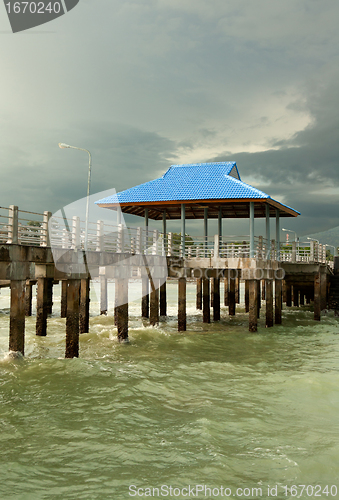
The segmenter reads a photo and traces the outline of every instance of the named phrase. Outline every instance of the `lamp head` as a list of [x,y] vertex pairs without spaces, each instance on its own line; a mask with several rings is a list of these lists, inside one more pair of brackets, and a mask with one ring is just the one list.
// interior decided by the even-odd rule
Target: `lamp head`
[[60,143],[58,144],[59,148],[63,149],[66,148],[70,148],[72,147],[64,143]]

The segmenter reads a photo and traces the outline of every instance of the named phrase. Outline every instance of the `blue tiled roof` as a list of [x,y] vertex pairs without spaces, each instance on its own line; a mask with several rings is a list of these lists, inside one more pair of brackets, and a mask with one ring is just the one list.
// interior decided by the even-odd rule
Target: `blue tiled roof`
[[[237,167],[235,162],[222,162],[218,163],[208,163],[175,165],[171,166],[165,174],[159,178],[123,191],[113,196],[97,201],[96,204],[125,203],[201,200],[224,199],[270,198],[269,195],[241,181]],[[238,178],[233,177],[234,174]]]

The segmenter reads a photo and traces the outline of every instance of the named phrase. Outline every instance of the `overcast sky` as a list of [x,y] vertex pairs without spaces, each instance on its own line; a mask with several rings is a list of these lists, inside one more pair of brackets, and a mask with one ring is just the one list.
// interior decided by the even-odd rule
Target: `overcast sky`
[[0,127],[1,189],[1,206],[16,204],[23,209],[37,211],[49,210],[53,212],[85,195],[87,186],[87,153],[58,148],[58,141],[89,149],[93,156],[92,193],[114,188],[118,191],[155,178],[165,172],[171,164],[231,160],[236,160],[242,179],[301,212],[301,216],[285,223],[302,235],[339,225],[338,199],[339,195],[339,84],[338,29],[339,3],[333,0],[82,0],[67,14],[47,24],[24,32],[12,34],[4,6],[0,8],[1,102]]

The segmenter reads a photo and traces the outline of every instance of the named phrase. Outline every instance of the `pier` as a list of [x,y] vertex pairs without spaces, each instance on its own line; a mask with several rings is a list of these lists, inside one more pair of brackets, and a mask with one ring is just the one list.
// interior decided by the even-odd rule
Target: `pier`
[[[245,310],[249,316],[249,332],[256,332],[262,301],[267,305],[265,323],[268,328],[281,324],[283,302],[288,307],[314,303],[314,320],[320,320],[322,310],[329,306],[330,286],[336,284],[333,261],[326,259],[326,247],[315,242],[291,243],[280,241],[280,217],[298,217],[298,212],[272,199],[267,195],[241,182],[236,164],[226,162],[216,164],[173,166],[162,178],[120,193],[113,199],[98,200],[98,205],[113,210],[141,216],[144,220],[144,226],[129,228],[120,223],[108,225],[100,221],[90,224],[87,236],[84,231],[84,223],[77,214],[69,220],[55,218],[49,211],[39,214],[19,210],[17,206],[0,207],[0,286],[10,286],[11,292],[9,337],[9,351],[24,353],[25,316],[32,315],[32,286],[37,283],[36,335],[48,336],[48,315],[52,310],[54,285],[61,282],[61,316],[66,318],[66,338],[65,357],[70,358],[79,356],[79,336],[89,330],[89,296],[91,279],[99,280],[101,293],[99,314],[107,314],[107,280],[115,280],[115,294],[114,323],[119,341],[128,341],[128,318],[129,280],[141,281],[140,315],[155,327],[166,313],[166,279],[176,279],[178,286],[178,332],[186,331],[186,279],[196,280],[196,308],[202,310],[202,322],[220,321],[222,308],[227,306],[229,315],[235,315],[239,296],[240,282],[245,286]],[[249,218],[249,234],[244,236],[223,235],[222,220],[229,218]],[[200,237],[186,235],[186,223],[188,219],[203,219],[204,234]],[[179,236],[165,230],[168,219],[181,219],[181,232]],[[266,218],[266,235],[255,236],[254,220],[259,217]],[[218,234],[208,236],[208,219],[218,219]],[[197,173],[200,186],[207,184],[206,193],[200,191],[199,199],[191,198],[198,195],[193,177]],[[163,232],[149,228],[149,219],[162,220]],[[270,238],[270,219],[275,221],[275,239]],[[185,190],[187,200],[175,181],[177,175]],[[176,184],[176,189],[167,196],[170,184]],[[136,195],[136,200],[127,198]]]

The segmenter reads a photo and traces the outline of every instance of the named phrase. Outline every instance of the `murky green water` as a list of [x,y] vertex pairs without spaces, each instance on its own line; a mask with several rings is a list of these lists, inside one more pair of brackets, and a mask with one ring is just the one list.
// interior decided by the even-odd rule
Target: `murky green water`
[[[144,326],[139,314],[140,303],[130,304],[130,344],[121,345],[116,342],[112,316],[102,317],[94,316],[100,307],[92,289],[90,334],[81,336],[80,359],[64,360],[65,320],[59,318],[60,298],[55,294],[54,316],[48,320],[48,338],[35,337],[35,317],[28,318],[26,326],[26,356],[24,360],[11,360],[6,357],[8,342],[8,291],[2,289],[0,299],[0,349],[2,353],[0,365],[0,452],[0,498],[6,500],[79,499],[94,500],[143,498],[154,489],[154,498],[197,498],[182,487],[205,485],[215,491],[200,491],[198,498],[259,498],[253,488],[262,488],[261,498],[339,498],[332,485],[339,487],[339,322],[330,312],[320,323],[314,323],[309,309],[283,311],[283,326],[265,329],[263,313],[257,335],[247,332],[248,320],[242,307],[235,318],[228,317],[224,309],[221,323],[203,326],[201,315],[194,310],[194,286],[189,284],[188,332],[179,334],[176,330],[176,286],[169,285],[169,317],[156,328]],[[285,495],[284,485],[311,485],[301,493],[301,487]],[[268,485],[277,489],[268,495]]]

